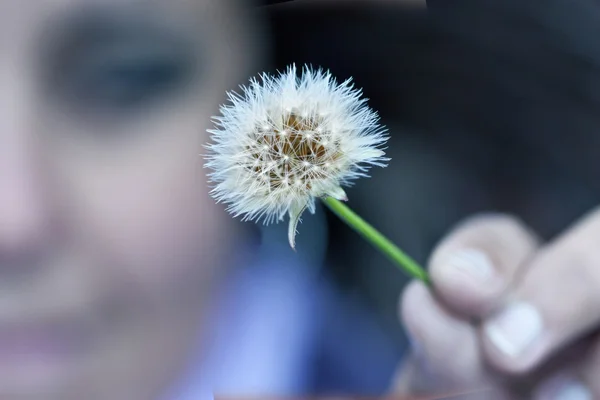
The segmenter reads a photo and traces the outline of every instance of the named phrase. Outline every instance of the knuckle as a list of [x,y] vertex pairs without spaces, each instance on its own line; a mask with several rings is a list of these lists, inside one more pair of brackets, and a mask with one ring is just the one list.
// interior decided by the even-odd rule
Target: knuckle
[[544,317],[546,328],[551,333],[553,348],[561,343],[570,341],[595,329],[600,318],[600,276],[599,261],[586,252],[576,247],[557,248],[549,247],[540,251],[525,276],[518,289],[519,296],[527,299],[540,309]]
[[559,282],[563,289],[573,293],[578,293],[582,295],[587,302],[591,302],[593,306],[598,307],[600,300],[600,265],[600,259],[596,256],[594,252],[580,246],[571,246],[556,249],[550,248],[543,252],[541,258],[539,274],[555,274],[553,281]]

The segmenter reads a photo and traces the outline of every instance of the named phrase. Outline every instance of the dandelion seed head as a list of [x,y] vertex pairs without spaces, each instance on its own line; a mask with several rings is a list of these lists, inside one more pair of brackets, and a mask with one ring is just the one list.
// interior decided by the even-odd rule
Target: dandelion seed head
[[283,219],[287,213],[290,217],[290,245],[294,246],[295,227],[304,209],[314,212],[314,200],[319,197],[329,196],[346,200],[342,187],[359,177],[365,176],[371,166],[384,166],[387,160],[381,148],[387,141],[386,130],[380,125],[378,114],[367,106],[360,90],[354,88],[349,80],[338,84],[329,72],[305,67],[299,77],[295,66],[291,66],[284,72],[274,76],[265,74],[250,80],[249,85],[242,87],[243,94],[231,93],[227,95],[232,104],[221,106],[221,116],[214,118],[215,128],[210,130],[212,142],[207,146],[206,167],[210,169],[209,177],[213,187],[211,194],[217,201],[228,205],[228,211],[247,220],[254,220],[269,223]]

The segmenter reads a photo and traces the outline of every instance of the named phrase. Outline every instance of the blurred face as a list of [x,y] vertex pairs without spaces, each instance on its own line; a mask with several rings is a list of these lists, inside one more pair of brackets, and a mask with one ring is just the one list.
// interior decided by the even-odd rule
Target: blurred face
[[247,76],[250,59],[243,39],[245,29],[230,1],[220,0],[58,0],[46,1],[0,0],[0,399],[150,399],[173,378],[197,336],[197,331],[210,291],[233,243],[230,217],[209,198],[200,155],[210,119],[227,90]]

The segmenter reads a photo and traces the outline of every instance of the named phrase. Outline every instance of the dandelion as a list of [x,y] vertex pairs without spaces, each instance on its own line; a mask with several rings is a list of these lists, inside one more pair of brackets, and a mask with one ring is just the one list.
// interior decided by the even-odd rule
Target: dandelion
[[215,118],[218,129],[208,131],[213,134],[214,143],[208,147],[212,152],[207,166],[214,171],[209,175],[216,184],[212,193],[216,199],[229,204],[229,210],[235,215],[242,215],[245,220],[263,220],[266,224],[289,216],[289,241],[293,248],[297,224],[304,210],[315,211],[315,199],[327,196],[346,201],[346,195],[342,187],[351,183],[354,179],[364,175],[370,165],[385,166],[384,151],[380,148],[386,141],[385,129],[379,126],[377,114],[367,107],[360,91],[351,87],[350,80],[338,85],[330,74],[319,70],[304,69],[302,77],[298,80],[296,68],[293,66],[276,78],[263,74],[260,82],[254,78],[244,90],[244,96],[229,94],[232,105],[221,108],[222,116]]
[[[388,160],[383,150],[388,138],[386,129],[380,124],[378,114],[368,107],[361,91],[355,88],[350,79],[339,85],[329,72],[305,67],[300,77],[295,66],[291,66],[284,72],[276,76],[264,74],[250,80],[250,84],[242,87],[242,94],[232,92],[228,94],[229,104],[221,107],[221,115],[212,118],[216,128],[210,130],[212,143],[206,146],[209,152],[205,166],[210,169],[209,178],[213,185],[211,195],[219,202],[227,204],[227,208],[234,216],[267,224],[289,218],[288,239],[291,247],[295,249],[295,239],[297,226],[304,211],[315,212],[315,200],[322,199],[339,216],[378,246],[376,236],[387,241],[384,246],[394,246],[340,202],[348,199],[343,187],[351,185],[356,178],[368,176],[369,169],[374,166],[385,167]],[[416,264],[401,252],[404,264]]]

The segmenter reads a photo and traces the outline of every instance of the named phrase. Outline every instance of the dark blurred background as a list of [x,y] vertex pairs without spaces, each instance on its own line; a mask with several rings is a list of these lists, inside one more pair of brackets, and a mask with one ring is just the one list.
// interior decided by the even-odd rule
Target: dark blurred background
[[[372,179],[362,180],[348,192],[351,206],[424,265],[435,243],[460,220],[477,212],[503,212],[517,215],[548,240],[597,204],[600,197],[600,163],[597,156],[599,137],[600,62],[600,2],[551,0],[543,1],[429,1],[427,10],[410,2],[379,1],[350,3],[342,6],[337,2],[293,2],[267,7],[268,28],[275,40],[276,56],[273,70],[281,70],[291,63],[327,67],[340,81],[352,76],[391,132],[388,153],[392,159],[388,168],[374,170]],[[326,272],[332,275],[341,290],[361,300],[377,316],[378,323],[404,348],[404,338],[397,316],[398,297],[407,278],[336,218],[328,214],[329,234]]]

